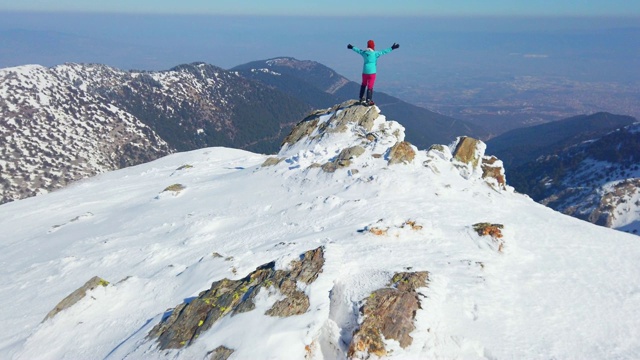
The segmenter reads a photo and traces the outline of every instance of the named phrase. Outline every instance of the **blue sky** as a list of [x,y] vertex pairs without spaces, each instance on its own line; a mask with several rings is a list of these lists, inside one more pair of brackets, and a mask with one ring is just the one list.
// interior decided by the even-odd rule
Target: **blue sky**
[[64,0],[0,0],[0,11],[69,11],[94,12],[185,14],[264,15],[316,15],[355,16],[360,15],[395,16],[542,16],[640,16],[640,1],[632,0],[455,0],[404,0],[400,1],[380,0],[355,1],[333,0],[314,1],[298,0],[177,0],[120,0],[98,1]]

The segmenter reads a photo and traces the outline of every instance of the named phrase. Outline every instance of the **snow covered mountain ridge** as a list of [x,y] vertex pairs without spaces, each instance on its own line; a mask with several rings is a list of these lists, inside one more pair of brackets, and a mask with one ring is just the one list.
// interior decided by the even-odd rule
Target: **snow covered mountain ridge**
[[596,224],[636,234],[640,231],[640,123],[620,128],[601,137],[586,141],[558,152],[554,155],[541,157],[526,166],[527,171],[522,175],[529,178],[531,183],[536,185],[534,199],[559,211]]
[[[47,195],[0,205],[0,226],[4,229],[0,259],[8,275],[0,278],[0,356],[15,359],[145,359],[149,358],[222,359],[458,358],[472,359],[547,358],[633,359],[640,357],[640,344],[635,341],[640,325],[633,315],[640,309],[639,244],[636,237],[565,216],[516,193],[505,183],[500,161],[484,154],[484,143],[461,137],[452,143],[421,150],[404,141],[404,127],[380,114],[378,109],[349,102],[311,114],[293,128],[276,157],[225,148],[212,148],[170,155],[153,162],[103,174]],[[60,302],[86,282],[86,287]]]
[[[66,64],[50,68],[34,65],[0,69],[0,136],[3,140],[0,147],[0,203],[24,198],[63,187],[73,181],[104,172],[149,161],[176,151],[182,151],[221,144],[231,147],[264,149],[281,137],[279,133],[283,125],[298,120],[308,108],[292,99],[261,84],[244,79],[235,74],[205,63],[194,63],[156,72],[124,71],[98,64]],[[255,121],[259,112],[260,123]]]
[[2,185],[0,203],[35,195],[59,188],[75,180],[125,166],[146,162],[171,153],[170,147],[149,128],[133,115],[105,101],[99,95],[87,90],[91,83],[111,78],[114,83],[107,83],[106,87],[120,83],[112,75],[113,70],[106,67],[87,67],[76,65],[59,66],[51,69],[35,65],[0,70],[0,136],[3,140],[0,150],[0,181]]

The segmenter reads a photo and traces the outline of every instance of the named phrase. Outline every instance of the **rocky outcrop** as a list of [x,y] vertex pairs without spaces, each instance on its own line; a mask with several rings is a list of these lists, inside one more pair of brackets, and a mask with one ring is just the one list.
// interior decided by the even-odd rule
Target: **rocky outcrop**
[[335,172],[336,169],[341,168],[349,167],[351,164],[351,160],[362,155],[365,151],[364,147],[358,146],[354,146],[342,150],[338,156],[332,161],[324,164],[320,167],[326,172]]
[[404,164],[412,162],[415,157],[416,153],[410,143],[406,141],[396,143],[390,150],[389,153],[389,158],[388,165],[397,164]]
[[235,351],[224,346],[219,346],[219,347],[213,350],[206,355],[209,356],[210,354],[209,360],[227,360],[234,352]]
[[289,144],[294,144],[301,140],[302,138],[310,136],[316,128],[318,124],[319,120],[319,116],[322,112],[316,111],[311,114],[304,119],[295,126],[294,127],[289,135],[287,135],[283,141],[282,145]]
[[360,326],[354,333],[348,352],[348,358],[367,358],[371,355],[382,357],[388,354],[383,340],[388,339],[397,340],[403,349],[412,344],[413,338],[409,335],[415,328],[414,321],[416,312],[420,307],[419,295],[416,289],[427,286],[429,273],[423,270],[422,272],[404,272],[395,274],[387,288],[379,289],[372,293],[361,308],[363,320]]
[[309,298],[298,288],[312,283],[322,271],[324,263],[324,251],[321,247],[306,252],[301,256],[301,260],[293,261],[289,270],[275,270],[275,262],[262,265],[243,279],[235,280],[224,279],[213,283],[210,289],[202,292],[195,298],[178,306],[164,319],[149,332],[148,337],[158,340],[158,346],[162,349],[178,349],[189,345],[198,338],[200,334],[211,328],[213,324],[225,316],[251,311],[255,309],[254,299],[261,290],[273,288],[285,297],[275,303],[265,314],[271,316],[286,317],[305,313],[309,307]]
[[92,290],[100,286],[107,286],[109,282],[97,276],[94,276],[82,286],[76,290],[66,297],[55,306],[46,316],[43,320],[43,322],[55,316],[60,312],[72,306],[85,297],[87,292]]
[[[468,137],[459,137],[449,148],[450,152],[445,150],[441,145],[432,146],[428,152],[445,160],[450,157],[455,166],[459,169],[461,175],[467,179],[476,178],[480,178],[484,180],[492,187],[497,190],[507,190],[505,171],[502,161],[494,156],[485,156],[486,144],[479,140]],[[426,167],[431,164],[425,164]]]
[[269,157],[263,162],[261,166],[264,167],[271,166],[279,164],[279,163],[283,160],[276,157]]
[[[350,125],[355,125],[360,126],[368,132],[372,130],[374,121],[380,114],[376,107],[369,107],[358,105],[357,101],[348,101],[326,110],[318,110],[313,112],[295,126],[292,130],[290,134],[286,136],[283,142],[283,146],[287,144],[291,145],[296,143],[305,138],[312,140],[322,136],[326,133],[343,133],[347,131]],[[329,116],[328,121],[321,121],[326,116]]]
[[457,143],[453,152],[453,157],[460,162],[468,164],[475,168],[478,166],[483,155],[486,145],[479,140],[468,137],[462,137],[458,139]]
[[[384,154],[389,161],[389,164],[402,163],[410,163],[416,155],[415,147],[404,141],[404,128],[395,121],[387,121],[380,113],[378,108],[374,106],[363,106],[352,99],[328,109],[314,111],[303,120],[297,124],[285,138],[278,154],[268,158],[263,162],[262,167],[274,166],[286,161],[287,169],[310,169],[319,168],[328,173],[333,173],[341,169],[349,168],[350,174],[357,174],[359,165],[366,163],[368,159],[380,159]],[[365,160],[356,161],[359,157]]]
[[502,161],[498,159],[494,156],[485,156],[482,160],[481,166],[482,172],[482,178],[486,180],[489,184],[498,189],[506,189],[506,181],[505,172]]

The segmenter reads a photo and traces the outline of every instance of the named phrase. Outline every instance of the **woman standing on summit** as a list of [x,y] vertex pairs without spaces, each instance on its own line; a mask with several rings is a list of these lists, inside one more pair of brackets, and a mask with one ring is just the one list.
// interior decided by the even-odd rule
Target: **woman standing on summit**
[[[362,50],[350,44],[346,47],[363,56],[364,62],[362,77],[362,81],[359,98],[362,103],[370,106],[375,104],[372,100],[373,89],[376,78],[376,73],[377,71],[376,66],[378,57],[388,53],[400,47],[396,42],[389,48],[379,51],[375,51],[375,44],[373,40],[369,40],[367,43],[367,50]],[[366,97],[366,101],[365,98],[365,89],[367,90]]]

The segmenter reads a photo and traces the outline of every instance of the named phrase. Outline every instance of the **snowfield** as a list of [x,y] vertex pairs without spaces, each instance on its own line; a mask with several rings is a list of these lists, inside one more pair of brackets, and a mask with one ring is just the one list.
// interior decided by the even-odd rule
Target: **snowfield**
[[[334,159],[339,150],[363,141],[360,127],[350,124],[347,132],[311,139],[316,132],[292,146],[285,146],[278,156],[284,160],[273,166],[261,166],[269,156],[225,148],[211,148],[171,155],[146,164],[106,173],[51,193],[0,206],[2,276],[0,282],[0,359],[206,359],[209,352],[222,345],[234,351],[229,359],[345,359],[353,334],[363,319],[359,309],[374,291],[387,285],[396,271],[429,271],[428,286],[418,289],[421,309],[416,312],[412,344],[403,348],[393,338],[385,341],[389,359],[640,359],[640,243],[638,237],[598,226],[555,212],[510,189],[497,190],[476,174],[465,172],[445,151],[419,150],[411,163],[389,165],[386,156],[374,157],[404,138],[404,128],[380,115],[374,123],[379,135],[351,165],[331,173],[310,165]],[[276,291],[259,292],[255,310],[223,318],[190,345],[178,350],[162,350],[146,335],[172,308],[196,296],[217,280],[244,278],[259,266],[275,260],[277,269],[285,269],[304,252],[324,246],[325,264],[315,283],[297,285],[309,297],[310,307],[304,314],[282,318],[265,315],[266,309],[283,296]],[[111,284],[91,290],[84,299],[47,321],[41,322],[57,303],[96,274]],[[472,225],[483,222],[504,225],[501,252],[491,237],[478,235]],[[184,185],[182,191],[162,191],[174,184]],[[368,231],[374,227],[387,229],[381,236]],[[319,122],[332,126],[327,115]],[[410,220],[420,227],[404,226]]]

